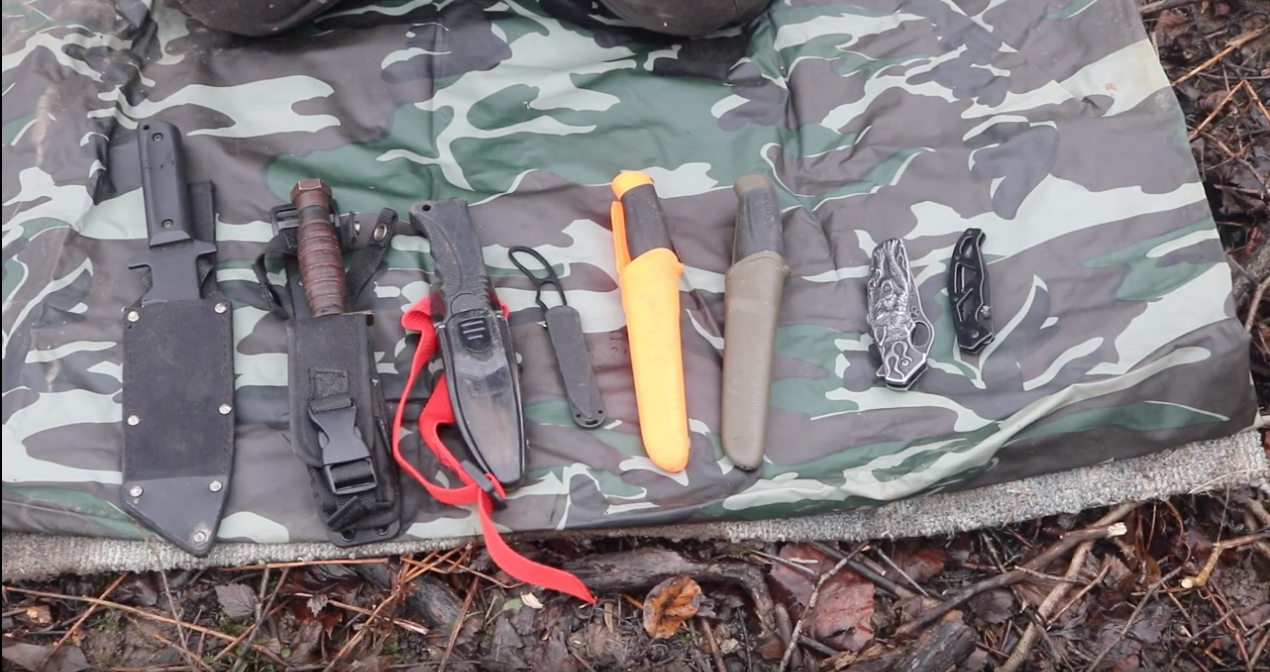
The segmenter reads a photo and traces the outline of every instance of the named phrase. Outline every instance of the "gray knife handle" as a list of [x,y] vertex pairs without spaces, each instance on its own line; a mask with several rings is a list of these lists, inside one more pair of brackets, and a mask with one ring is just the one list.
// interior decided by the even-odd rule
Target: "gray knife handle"
[[781,255],[771,250],[749,255],[732,265],[725,275],[725,333],[722,405],[722,445],[725,453],[740,469],[755,470],[761,466],[765,449],[775,340],[784,282],[790,272]]

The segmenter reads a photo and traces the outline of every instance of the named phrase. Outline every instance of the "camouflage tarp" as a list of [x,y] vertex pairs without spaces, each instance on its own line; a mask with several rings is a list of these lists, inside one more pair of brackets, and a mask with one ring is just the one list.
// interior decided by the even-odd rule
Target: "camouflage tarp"
[[[39,0],[4,4],[3,528],[124,538],[145,534],[119,510],[122,309],[142,293],[142,278],[125,263],[146,244],[141,192],[111,193],[109,147],[150,115],[183,128],[193,179],[211,179],[218,189],[219,281],[233,301],[239,427],[234,482],[220,538],[268,543],[323,540],[306,472],[287,442],[285,324],[262,309],[250,265],[272,234],[267,214],[299,177],[325,177],[345,210],[398,209],[422,198],[467,197],[500,295],[513,311],[532,447],[530,479],[496,520],[510,530],[617,527],[683,521],[768,518],[855,508],[942,490],[966,488],[1138,455],[1242,430],[1257,423],[1244,331],[1234,318],[1229,275],[1174,99],[1131,0],[781,0],[750,28],[687,44],[660,42],[601,17],[585,25],[559,20],[534,2],[395,1],[347,7],[292,35],[249,41],[211,32],[161,3]],[[610,180],[622,169],[643,169],[656,179],[686,271],[681,297],[693,457],[683,474],[660,473],[644,455],[639,437],[608,218]],[[789,266],[775,368],[767,464],[757,473],[734,469],[718,442],[723,286],[731,247],[734,179],[753,170],[779,185]],[[910,392],[889,391],[877,378],[865,320],[865,274],[875,243],[897,235],[906,240],[926,312],[936,325],[931,367]],[[611,422],[595,432],[572,426],[529,286],[508,261],[506,249],[531,244],[555,263],[586,330]],[[399,390],[412,350],[398,323],[405,308],[425,294],[432,266],[426,240],[400,235],[360,308],[375,310],[378,365],[389,390]],[[955,350],[944,280],[953,242],[970,225],[985,230],[998,339],[976,358]],[[413,537],[447,537],[478,532],[474,512],[437,505],[409,484]]]

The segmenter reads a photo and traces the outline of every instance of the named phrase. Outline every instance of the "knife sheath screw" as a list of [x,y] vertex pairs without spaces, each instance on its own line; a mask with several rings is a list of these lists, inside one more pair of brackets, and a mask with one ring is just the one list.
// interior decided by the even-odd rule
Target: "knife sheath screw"
[[978,311],[981,318],[986,319],[991,316],[991,309],[989,305],[985,305],[980,307],[979,311]]
[[137,311],[134,310],[127,313],[126,318],[129,322],[135,322],[139,320],[140,316]]
[[143,493],[143,489],[140,485],[135,485],[130,488],[129,493],[131,497],[136,498],[140,497]]
[[222,489],[223,485],[221,481],[217,480],[214,480],[209,483],[209,490],[212,492],[218,492]]
[[126,421],[129,426],[135,426],[139,424],[141,420],[138,415],[129,415]]
[[232,410],[232,406],[228,404],[221,404],[218,409],[219,413],[223,415],[228,415]]
[[201,530],[200,530],[193,533],[192,538],[193,543],[201,544],[207,540],[207,533]]
[[219,302],[215,304],[214,309],[216,313],[221,314],[225,313],[228,309],[228,304],[224,302]]

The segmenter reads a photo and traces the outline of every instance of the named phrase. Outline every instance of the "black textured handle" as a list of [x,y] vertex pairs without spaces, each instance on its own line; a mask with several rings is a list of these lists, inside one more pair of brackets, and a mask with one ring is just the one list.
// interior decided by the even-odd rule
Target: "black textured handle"
[[314,317],[345,313],[347,287],[340,241],[331,220],[331,191],[322,180],[301,180],[292,191],[292,203],[299,214],[300,222],[297,234],[297,255],[305,298]]
[[779,208],[774,187],[768,179],[758,174],[749,174],[741,177],[734,183],[734,189],[739,201],[736,218],[734,244],[734,262],[759,252],[770,251],[781,254],[783,250],[783,238]]
[[428,239],[438,282],[433,285],[433,293],[442,296],[442,306],[435,299],[432,306],[434,318],[441,319],[445,315],[470,310],[488,309],[495,305],[494,291],[487,274],[480,242],[468,214],[467,202],[460,197],[433,201],[420,201],[411,205],[409,212],[412,228]]
[[643,184],[629,189],[620,198],[623,211],[629,253],[632,260],[653,249],[660,248],[673,249],[670,233],[658,196],[652,184]]

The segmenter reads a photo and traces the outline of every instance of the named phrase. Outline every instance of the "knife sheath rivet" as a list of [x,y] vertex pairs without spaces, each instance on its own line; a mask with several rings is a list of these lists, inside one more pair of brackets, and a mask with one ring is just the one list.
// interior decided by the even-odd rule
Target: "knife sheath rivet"
[[201,530],[193,533],[192,537],[192,541],[197,544],[203,544],[207,539],[207,533]]
[[128,312],[126,317],[129,322],[135,322],[139,320],[140,316],[138,312],[134,310]]
[[143,493],[143,489],[140,485],[135,485],[130,488],[129,493],[133,498],[139,498]]
[[135,426],[139,424],[141,420],[138,415],[130,415],[127,419],[127,424],[131,426]]
[[228,304],[224,302],[219,302],[215,304],[214,309],[216,313],[221,314],[225,313],[228,309]]
[[217,480],[214,480],[209,483],[209,490],[212,492],[218,492],[222,489],[223,485],[221,481]]
[[228,415],[232,410],[232,406],[228,404],[221,404],[218,409],[219,413],[223,415]]

